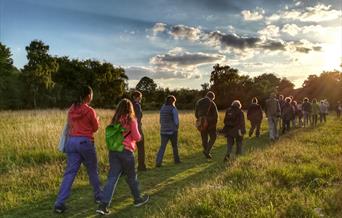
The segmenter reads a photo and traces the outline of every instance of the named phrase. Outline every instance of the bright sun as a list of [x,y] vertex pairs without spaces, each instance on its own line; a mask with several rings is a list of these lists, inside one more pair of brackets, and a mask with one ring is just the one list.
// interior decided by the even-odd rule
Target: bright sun
[[341,32],[341,28],[339,32],[338,30],[334,38],[334,42],[323,47],[323,58],[324,68],[328,70],[336,69],[340,69],[341,68],[342,58],[342,53]]

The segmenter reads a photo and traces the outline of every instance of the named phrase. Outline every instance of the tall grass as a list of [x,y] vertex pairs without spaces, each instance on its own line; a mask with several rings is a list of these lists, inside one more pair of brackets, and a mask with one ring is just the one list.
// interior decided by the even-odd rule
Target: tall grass
[[[259,138],[246,138],[244,142],[245,151],[243,156],[232,159],[227,165],[222,162],[226,150],[224,137],[218,137],[213,152],[214,160],[208,161],[203,157],[199,134],[194,127],[194,113],[185,111],[180,113],[179,147],[182,164],[174,165],[171,150],[168,146],[162,168],[154,168],[155,158],[160,142],[158,112],[144,112],[143,127],[145,135],[146,159],[149,170],[139,174],[140,188],[152,196],[150,204],[138,209],[131,207],[132,199],[128,188],[124,180],[120,181],[111,206],[112,214],[122,217],[313,217],[324,214],[333,217],[341,214],[342,191],[341,187],[342,157],[342,123],[329,118],[327,123],[316,128],[298,129],[284,136],[275,144],[269,144],[266,129],[266,122],[262,126],[263,135]],[[55,216],[51,211],[65,169],[65,156],[56,149],[62,127],[66,118],[66,111],[58,110],[39,110],[41,111],[0,112],[0,216],[9,217],[17,217],[21,216],[40,217]],[[78,217],[94,217],[96,206],[93,202],[92,192],[89,186],[86,172],[83,167],[74,182],[72,194],[67,203],[69,208],[65,216]],[[96,110],[100,117],[101,126],[95,137],[96,146],[98,155],[101,181],[105,181],[109,166],[104,137],[104,128],[110,121],[113,112],[109,110]],[[220,113],[220,128],[222,127],[223,113]]]

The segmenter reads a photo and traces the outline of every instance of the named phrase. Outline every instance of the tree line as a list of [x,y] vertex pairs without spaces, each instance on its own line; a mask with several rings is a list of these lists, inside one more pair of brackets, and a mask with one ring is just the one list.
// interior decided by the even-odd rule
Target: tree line
[[[49,46],[38,40],[33,40],[26,48],[28,62],[22,69],[18,69],[14,66],[11,52],[9,48],[0,42],[0,109],[18,109],[49,108],[54,107],[65,108],[69,106],[75,98],[77,88],[82,85],[90,85],[94,91],[94,96],[93,106],[103,108],[113,108],[120,99],[130,96],[131,91],[128,87],[128,78],[123,68],[117,67],[110,63],[91,59],[84,60],[72,59],[66,56],[61,57],[49,55]],[[241,75],[238,70],[229,66],[221,66],[217,64],[213,66],[209,82],[201,85],[201,90],[189,89],[182,89],[172,90],[168,88],[158,87],[154,80],[148,77],[142,77],[135,88],[143,93],[143,106],[145,110],[159,109],[167,95],[173,94],[177,99],[177,108],[182,109],[193,109],[196,101],[203,96],[210,90],[216,94],[216,102],[219,109],[226,108],[234,99],[239,99],[244,107],[248,106],[253,97],[257,97],[262,104],[269,95],[274,92],[288,96],[293,96],[295,100],[300,101],[305,97],[321,99],[326,99],[333,105],[342,98],[342,72],[338,70],[324,72],[319,75],[310,75],[304,82],[301,88],[295,89],[294,84],[285,77],[281,78],[272,73],[266,73],[253,78],[246,75]]]

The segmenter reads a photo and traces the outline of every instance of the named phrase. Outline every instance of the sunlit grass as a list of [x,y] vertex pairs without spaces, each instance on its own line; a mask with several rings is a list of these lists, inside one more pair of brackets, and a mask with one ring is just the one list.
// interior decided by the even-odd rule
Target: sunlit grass
[[[227,165],[222,162],[226,149],[226,139],[219,136],[213,151],[214,160],[208,161],[203,157],[199,134],[194,126],[195,119],[192,111],[182,111],[180,117],[179,146],[182,164],[174,166],[171,145],[166,150],[163,168],[154,168],[155,157],[160,145],[159,126],[159,117],[157,112],[144,112],[143,127],[145,135],[146,159],[149,170],[139,175],[141,189],[152,196],[150,204],[138,209],[131,206],[132,200],[129,190],[124,180],[120,180],[111,208],[113,214],[122,217],[283,217],[313,217],[322,214],[335,217],[341,214],[342,142],[342,123],[329,117],[329,122],[316,128],[297,129],[284,136],[276,144],[269,144],[266,129],[266,121],[262,126],[262,134],[260,138],[245,138],[244,143],[245,152],[243,157],[233,158]],[[41,110],[40,111],[0,112],[0,216],[11,217],[29,216],[34,217],[53,217],[52,208],[65,169],[65,156],[56,149],[60,133],[66,118],[66,110]],[[94,217],[96,206],[93,202],[92,192],[83,166],[74,183],[72,194],[67,203],[69,208],[65,216],[82,217]],[[111,119],[113,110],[96,110],[100,117],[101,126],[95,137],[100,169],[101,181],[105,181],[109,166],[104,137],[104,129]],[[219,128],[222,128],[223,111],[220,115]]]

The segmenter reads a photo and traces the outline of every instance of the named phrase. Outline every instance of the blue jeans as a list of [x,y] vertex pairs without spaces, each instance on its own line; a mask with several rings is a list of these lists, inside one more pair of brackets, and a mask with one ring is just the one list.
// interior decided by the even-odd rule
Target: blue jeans
[[102,194],[100,187],[100,183],[98,175],[98,170],[96,152],[94,144],[91,140],[86,137],[78,137],[70,136],[66,145],[65,150],[67,157],[67,164],[64,175],[63,181],[62,181],[55,205],[58,206],[64,204],[65,200],[69,197],[72,185],[75,178],[79,170],[81,163],[82,163],[86,166],[90,184],[92,185],[94,193],[95,200],[101,200]]
[[135,201],[140,200],[140,194],[138,184],[137,176],[135,170],[135,166],[134,155],[131,151],[125,150],[122,152],[109,151],[109,156],[110,168],[107,181],[103,191],[104,195],[102,201],[104,203],[108,206],[111,203],[112,197],[114,193],[119,179],[123,171],[127,176],[126,180],[128,184]]
[[157,154],[156,161],[156,165],[161,165],[163,160],[163,158],[166,148],[168,142],[170,139],[172,145],[174,161],[175,163],[179,163],[180,161],[179,155],[178,152],[178,131],[177,131],[172,134],[161,134],[161,145],[159,150]]

